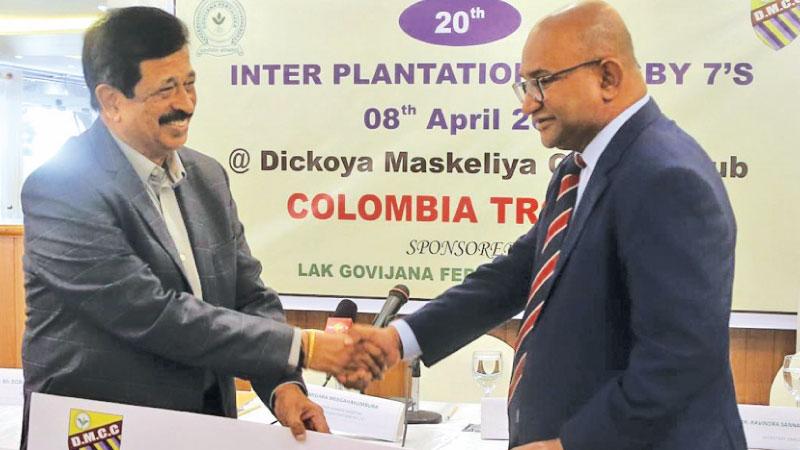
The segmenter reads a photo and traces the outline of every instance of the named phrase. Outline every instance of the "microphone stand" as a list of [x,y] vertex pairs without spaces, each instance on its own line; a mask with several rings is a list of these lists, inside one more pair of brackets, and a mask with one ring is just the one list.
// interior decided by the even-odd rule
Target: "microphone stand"
[[419,358],[415,358],[411,363],[412,377],[412,381],[410,405],[410,409],[406,413],[406,424],[437,424],[442,422],[442,415],[433,411],[419,410],[419,393],[420,367]]

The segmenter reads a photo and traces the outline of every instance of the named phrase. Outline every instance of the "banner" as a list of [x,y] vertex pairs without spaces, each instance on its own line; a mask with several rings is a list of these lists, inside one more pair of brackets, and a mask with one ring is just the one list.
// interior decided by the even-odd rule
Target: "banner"
[[[394,283],[408,284],[413,298],[431,298],[460,281],[475,268],[501,254],[537,221],[551,171],[565,153],[544,148],[512,91],[527,33],[535,22],[566,4],[561,0],[516,1],[482,0],[367,1],[177,0],[176,11],[190,29],[192,61],[197,74],[198,103],[188,145],[216,158],[226,167],[251,249],[264,265],[264,282],[285,294],[381,297]],[[711,0],[701,3],[649,2],[613,1],[629,26],[648,89],[663,111],[700,142],[715,162],[732,200],[738,224],[734,309],[758,311],[795,311],[800,284],[800,239],[792,221],[800,216],[797,198],[800,191],[794,167],[797,67],[800,45],[792,42],[800,31],[800,0]]]

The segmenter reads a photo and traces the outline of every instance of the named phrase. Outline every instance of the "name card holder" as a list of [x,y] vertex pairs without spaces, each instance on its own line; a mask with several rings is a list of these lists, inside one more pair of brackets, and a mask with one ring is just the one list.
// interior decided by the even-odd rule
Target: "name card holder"
[[748,446],[751,449],[790,450],[800,449],[800,408],[763,406],[755,405],[739,405],[739,410],[743,425]]
[[483,398],[481,401],[481,439],[488,440],[509,440],[509,430],[507,408],[507,400],[504,398]]
[[327,420],[332,432],[386,441],[395,442],[400,440],[403,432],[405,403],[361,394],[344,390],[332,389],[314,385],[307,385],[309,398],[323,408]]
[[6,405],[23,406],[23,374],[21,369],[0,369],[0,405]]

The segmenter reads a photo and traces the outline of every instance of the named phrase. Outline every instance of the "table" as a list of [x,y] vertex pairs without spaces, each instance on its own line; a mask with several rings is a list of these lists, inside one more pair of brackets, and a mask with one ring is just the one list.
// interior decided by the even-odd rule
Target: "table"
[[[450,418],[442,423],[435,425],[410,425],[407,434],[405,448],[417,450],[506,450],[508,445],[506,440],[480,440],[480,433],[461,431],[470,423],[476,424],[480,422],[480,404],[457,404]],[[17,450],[19,446],[19,439],[21,430],[22,406],[0,406],[0,450]],[[274,420],[268,410],[265,409],[245,415],[241,420],[245,420],[268,423]],[[445,403],[429,402],[421,402],[422,409],[452,412],[453,408],[447,408]],[[401,447],[398,442],[394,447]]]
[[[449,419],[440,424],[434,425],[410,425],[407,434],[405,448],[417,450],[506,450],[508,443],[504,440],[481,440],[480,433],[462,431],[468,424],[480,422],[480,404],[456,404],[455,411]],[[0,405],[0,450],[18,450],[23,408],[18,405]],[[267,409],[264,408],[257,413],[247,414],[240,420],[247,420],[268,423],[274,420]],[[442,411],[445,407],[442,403],[422,401],[421,405],[422,409]],[[398,442],[394,447],[401,447]]]
[[[446,419],[441,424],[431,425],[409,425],[406,437],[405,448],[417,450],[508,450],[508,440],[482,440],[479,432],[471,432],[463,431],[467,425],[480,423],[480,405],[476,403],[450,404],[438,402],[428,402],[422,401],[420,407],[424,410],[431,410],[442,413]],[[267,408],[260,407],[244,414],[240,420],[269,424],[275,420]],[[400,443],[387,444],[392,447],[401,447]]]
[[[406,440],[406,448],[418,450],[479,450],[508,450],[508,440],[482,440],[479,432],[467,432],[463,431],[468,424],[480,424],[480,404],[474,403],[455,404],[455,411],[451,417],[440,424],[432,425],[409,425]],[[445,404],[434,402],[424,402],[420,403],[421,409],[441,411]]]
[[[452,416],[442,424],[434,425],[410,425],[407,433],[406,448],[418,450],[478,449],[493,450],[507,450],[507,441],[482,441],[479,433],[462,431],[469,423],[480,423],[480,406],[476,404],[461,404],[456,406]],[[23,410],[22,406],[0,405],[0,450],[17,450],[19,446]],[[274,420],[266,408],[257,414],[247,415],[242,419],[268,423]],[[422,409],[444,410],[444,404],[422,402]]]

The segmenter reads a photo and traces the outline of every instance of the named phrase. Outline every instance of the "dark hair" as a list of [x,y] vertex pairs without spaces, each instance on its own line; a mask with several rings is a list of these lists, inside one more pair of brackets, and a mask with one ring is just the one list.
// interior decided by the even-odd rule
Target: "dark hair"
[[99,111],[99,104],[95,95],[95,89],[98,84],[108,84],[120,90],[129,98],[134,97],[134,88],[141,78],[140,63],[145,60],[165,57],[183,48],[188,43],[188,34],[185,26],[178,18],[158,8],[146,7],[130,7],[111,10],[91,26],[85,33],[82,56],[84,77],[90,93],[92,107]]

